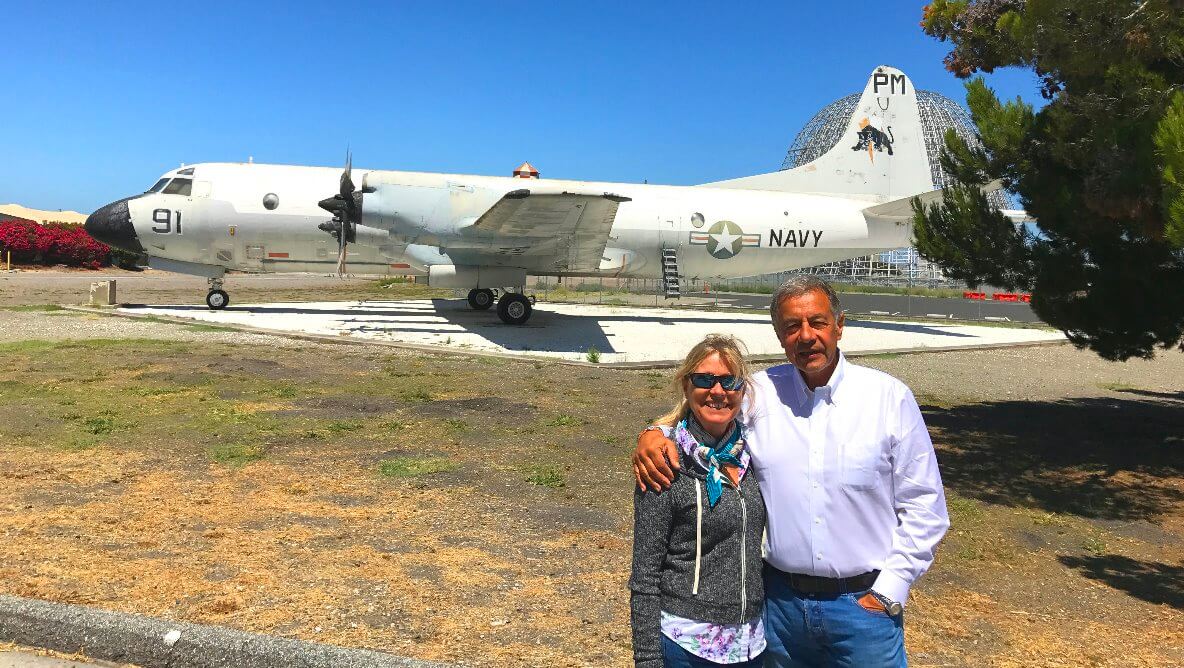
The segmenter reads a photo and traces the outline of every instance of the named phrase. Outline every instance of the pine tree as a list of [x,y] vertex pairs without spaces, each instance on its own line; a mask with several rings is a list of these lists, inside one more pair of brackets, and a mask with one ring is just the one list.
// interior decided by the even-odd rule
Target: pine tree
[[[925,208],[914,202],[917,245],[921,253],[970,285],[988,284],[1031,291],[1033,308],[1043,320],[1065,331],[1072,342],[1113,360],[1153,356],[1156,348],[1184,347],[1184,144],[1184,0],[936,0],[926,7],[922,26],[927,33],[954,46],[945,59],[947,69],[962,78],[1004,67],[1030,68],[1038,75],[1047,105],[1038,111],[1018,99],[1002,103],[980,76],[967,81],[967,101],[984,149],[971,148],[951,131],[946,135],[942,163],[956,181],[941,202]],[[1037,222],[1038,233],[1031,234],[991,208],[979,188],[999,179]]]

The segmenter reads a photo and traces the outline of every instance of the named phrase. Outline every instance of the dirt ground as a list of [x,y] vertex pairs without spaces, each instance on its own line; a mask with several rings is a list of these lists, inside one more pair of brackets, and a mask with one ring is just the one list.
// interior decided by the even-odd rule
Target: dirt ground
[[[229,334],[158,323],[158,337],[120,337],[122,319],[25,309],[0,313],[0,573],[0,591],[477,666],[630,666],[627,593],[631,526],[629,454],[638,429],[669,406],[667,372],[636,372],[287,342],[280,346],[256,336],[232,344]],[[1184,663],[1184,353],[1163,353],[1155,360],[1115,364],[1065,346],[860,358],[908,382],[919,398],[938,449],[954,524],[933,568],[916,587],[905,620],[911,666],[1170,666]],[[0,292],[0,304],[47,303],[57,291]],[[80,338],[50,341],[54,327]]]

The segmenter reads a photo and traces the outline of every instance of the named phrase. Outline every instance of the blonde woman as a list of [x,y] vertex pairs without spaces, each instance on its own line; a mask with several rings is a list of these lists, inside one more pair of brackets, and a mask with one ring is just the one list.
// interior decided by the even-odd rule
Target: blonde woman
[[762,578],[761,541],[765,523],[765,508],[757,482],[748,474],[749,458],[739,415],[750,387],[750,374],[739,342],[732,336],[710,335],[690,350],[675,376],[677,406],[656,425],[678,444],[681,469],[668,492],[635,491],[634,549],[631,579],[631,616],[635,662],[639,668],[709,666],[757,667],[765,645],[762,617],[764,594]]

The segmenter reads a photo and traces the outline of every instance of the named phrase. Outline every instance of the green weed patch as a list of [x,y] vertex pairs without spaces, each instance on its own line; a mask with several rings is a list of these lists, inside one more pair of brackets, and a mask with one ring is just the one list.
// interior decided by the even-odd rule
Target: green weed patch
[[545,423],[549,427],[576,427],[585,424],[583,420],[575,416],[564,414],[562,414]]
[[558,467],[550,465],[531,465],[522,468],[522,472],[526,474],[525,481],[531,484],[551,488],[562,488],[566,486],[566,480],[563,471]]
[[61,306],[50,304],[43,304],[41,305],[21,305],[0,307],[0,311],[19,312],[52,312],[65,310]]
[[413,403],[424,403],[432,400],[432,394],[428,390],[421,388],[412,388],[399,392],[399,398],[406,402]]
[[211,445],[207,450],[210,458],[216,462],[235,467],[242,466],[263,458],[265,453],[263,445],[236,443]]
[[337,420],[329,423],[326,428],[331,434],[341,434],[356,431],[362,429],[364,425],[360,422],[354,421],[345,421]]
[[379,473],[386,477],[407,478],[453,471],[459,468],[459,464],[443,457],[435,457],[423,458],[406,456],[382,460],[379,465]]
[[455,431],[463,432],[469,429],[468,423],[461,419],[447,418],[442,421],[447,427]]
[[186,352],[192,348],[188,343],[164,340],[141,338],[113,339],[97,338],[95,339],[69,339],[57,341],[43,340],[31,340],[0,343],[0,355],[9,354],[36,355],[75,350],[84,351],[107,350],[119,348],[149,350],[157,352]]

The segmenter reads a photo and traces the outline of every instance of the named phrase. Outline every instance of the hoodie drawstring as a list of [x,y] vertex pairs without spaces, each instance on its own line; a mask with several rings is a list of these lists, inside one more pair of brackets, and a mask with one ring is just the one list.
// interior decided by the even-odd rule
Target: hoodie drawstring
[[701,556],[702,522],[702,490],[697,480],[695,484],[697,508],[696,521],[696,550],[695,557],[694,578],[692,594],[697,596],[699,587]]

